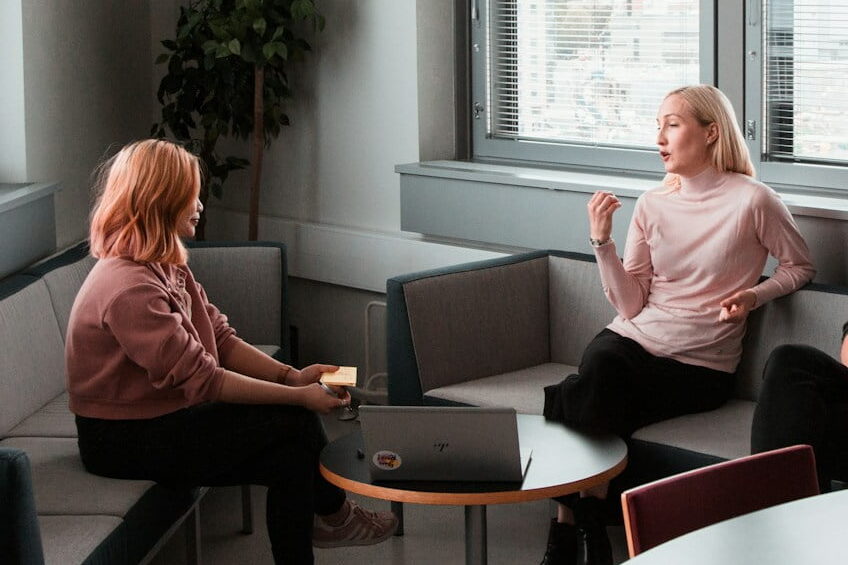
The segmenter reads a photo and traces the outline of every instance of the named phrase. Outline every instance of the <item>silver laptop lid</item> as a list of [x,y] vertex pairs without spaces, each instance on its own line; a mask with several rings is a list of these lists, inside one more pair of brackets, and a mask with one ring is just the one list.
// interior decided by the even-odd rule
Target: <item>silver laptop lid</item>
[[521,482],[529,460],[529,452],[522,463],[517,431],[516,410],[510,408],[391,406],[360,406],[359,411],[366,456],[373,480],[460,481],[482,481]]

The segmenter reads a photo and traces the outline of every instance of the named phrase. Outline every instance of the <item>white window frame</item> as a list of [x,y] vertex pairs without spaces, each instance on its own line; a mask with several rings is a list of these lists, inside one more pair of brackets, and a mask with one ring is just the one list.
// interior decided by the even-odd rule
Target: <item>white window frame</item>
[[[736,110],[740,126],[746,138],[751,130],[753,139],[747,141],[758,179],[781,191],[845,197],[848,190],[848,166],[780,162],[768,161],[762,153],[761,140],[762,130],[762,0],[701,0],[701,82],[718,86],[728,96]],[[648,177],[662,176],[662,166],[653,151],[587,147],[564,143],[498,139],[487,136],[486,49],[486,25],[489,0],[470,0],[470,75],[471,79],[470,126],[472,137],[472,155],[473,161],[535,166],[592,172]]]
[[[580,170],[591,170],[608,173],[625,172],[639,175],[656,176],[664,171],[655,150],[590,147],[575,144],[492,138],[487,133],[488,106],[486,89],[487,77],[487,41],[486,34],[490,0],[471,0],[471,121],[473,157],[475,161],[549,166]],[[714,84],[716,76],[716,0],[700,0],[701,23],[699,31],[700,55],[700,82]]]
[[761,80],[764,64],[762,49],[763,24],[762,17],[763,5],[761,0],[747,0],[745,19],[745,67],[744,71],[746,96],[744,102],[745,122],[743,126],[752,160],[757,171],[757,177],[763,182],[776,189],[800,191],[845,196],[848,189],[848,166],[768,161],[762,151],[763,119],[762,90],[763,86]]

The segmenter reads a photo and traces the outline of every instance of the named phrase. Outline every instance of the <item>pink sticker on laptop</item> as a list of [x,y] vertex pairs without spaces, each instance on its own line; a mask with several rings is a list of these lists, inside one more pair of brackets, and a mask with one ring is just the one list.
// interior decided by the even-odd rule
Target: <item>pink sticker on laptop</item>
[[375,466],[380,469],[390,471],[394,470],[400,467],[402,463],[402,460],[399,454],[390,451],[383,450],[375,452],[372,458],[372,461]]

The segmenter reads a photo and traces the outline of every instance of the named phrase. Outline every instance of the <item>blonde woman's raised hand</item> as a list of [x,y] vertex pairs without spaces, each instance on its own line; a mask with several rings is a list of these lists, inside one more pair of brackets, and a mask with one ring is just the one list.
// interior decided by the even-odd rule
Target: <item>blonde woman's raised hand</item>
[[601,190],[594,193],[587,205],[590,227],[590,238],[603,242],[607,241],[611,238],[612,224],[613,213],[621,207],[621,203],[613,193],[605,190]]

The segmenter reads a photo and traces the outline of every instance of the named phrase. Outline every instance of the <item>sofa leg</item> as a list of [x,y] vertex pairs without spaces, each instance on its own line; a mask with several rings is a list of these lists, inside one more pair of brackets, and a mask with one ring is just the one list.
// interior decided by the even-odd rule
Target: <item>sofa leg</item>
[[252,506],[251,489],[250,485],[241,485],[243,525],[242,532],[244,534],[252,534],[253,532]]
[[186,545],[187,563],[190,565],[200,565],[201,561],[201,537],[200,526],[199,505],[196,505],[192,511],[187,516],[185,522],[185,531]]

